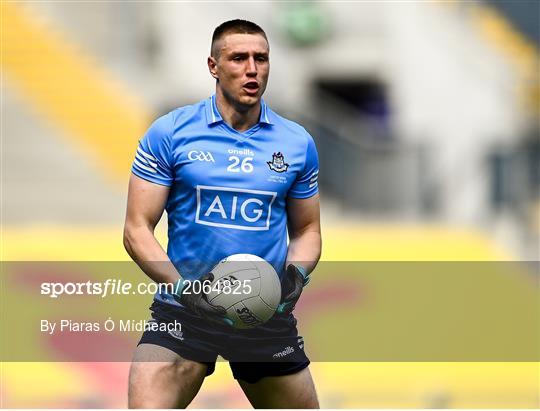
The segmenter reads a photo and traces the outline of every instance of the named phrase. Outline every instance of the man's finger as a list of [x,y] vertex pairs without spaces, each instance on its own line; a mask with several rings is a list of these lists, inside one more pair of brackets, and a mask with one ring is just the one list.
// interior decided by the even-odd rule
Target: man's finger
[[209,303],[204,297],[201,302],[200,309],[206,313],[210,315],[218,316],[222,316],[226,315],[226,309],[220,306],[213,305]]
[[291,301],[297,299],[301,295],[302,289],[301,287],[295,286],[294,289],[289,292],[283,299],[284,303],[286,301]]
[[213,273],[208,273],[201,277],[200,277],[198,281],[202,284],[201,285],[205,284],[207,282],[213,282],[214,278],[214,277]]
[[[285,302],[278,305],[278,307],[276,311],[280,314],[282,314],[290,311],[291,313],[292,311],[290,308],[292,302],[288,301],[290,302]],[[294,309],[294,306],[293,307]]]
[[295,272],[295,276],[292,282],[293,286],[289,293],[285,296],[284,301],[288,301],[298,299],[302,291],[303,287],[303,279],[302,279],[300,274]]

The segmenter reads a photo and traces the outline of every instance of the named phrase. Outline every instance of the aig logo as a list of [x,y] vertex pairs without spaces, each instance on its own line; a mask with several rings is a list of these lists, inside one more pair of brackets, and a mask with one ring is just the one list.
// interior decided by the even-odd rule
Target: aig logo
[[254,231],[264,231],[269,230],[272,205],[276,197],[277,193],[273,192],[233,188],[208,186],[197,185],[197,200],[196,223],[204,225]]
[[211,152],[207,151],[207,152],[195,150],[193,150],[188,153],[188,159],[193,161],[194,160],[210,162],[215,162],[215,161]]

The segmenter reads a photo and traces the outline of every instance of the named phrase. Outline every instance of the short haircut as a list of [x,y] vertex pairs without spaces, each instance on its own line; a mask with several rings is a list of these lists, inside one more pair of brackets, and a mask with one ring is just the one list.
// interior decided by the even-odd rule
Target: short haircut
[[227,34],[259,34],[263,36],[268,43],[268,40],[266,34],[262,28],[258,25],[252,22],[246,20],[238,19],[227,21],[221,24],[214,30],[212,38],[211,49],[211,56],[215,58],[219,58],[219,50],[215,46],[217,42]]

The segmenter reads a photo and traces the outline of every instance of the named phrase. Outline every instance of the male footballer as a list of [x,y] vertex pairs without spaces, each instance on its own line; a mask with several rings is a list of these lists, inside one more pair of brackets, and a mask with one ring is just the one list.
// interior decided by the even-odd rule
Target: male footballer
[[[256,24],[242,20],[232,20],[222,24],[214,30],[208,66],[211,75],[216,81],[216,94],[198,103],[176,109],[156,120],[139,143],[130,177],[124,237],[125,249],[146,274],[157,283],[175,284],[173,291],[156,294],[151,308],[153,321],[160,323],[181,322],[181,332],[148,330],[144,332],[135,353],[129,376],[129,408],[186,408],[198,392],[206,376],[213,373],[218,354],[228,360],[233,374],[254,408],[318,408],[319,404],[304,350],[304,343],[298,332],[292,311],[320,256],[321,248],[318,184],[318,157],[313,139],[301,126],[283,118],[271,110],[262,99],[269,76],[269,45],[265,32]],[[212,267],[226,256],[240,253],[255,254],[273,265],[282,282],[282,300],[275,315],[267,322],[253,329],[236,329],[231,326],[223,307],[210,304],[202,287],[193,287],[189,293],[183,291],[188,282],[213,280]],[[154,237],[154,229],[165,209],[168,216],[168,245],[166,253]]]

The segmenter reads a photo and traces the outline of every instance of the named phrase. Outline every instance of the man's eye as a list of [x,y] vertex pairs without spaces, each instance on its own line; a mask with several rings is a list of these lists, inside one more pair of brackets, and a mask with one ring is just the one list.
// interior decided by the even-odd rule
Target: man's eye
[[241,57],[237,56],[232,58],[234,59],[232,60],[236,61],[240,61],[241,59]]
[[257,60],[261,62],[266,62],[268,59],[265,57],[258,57]]

